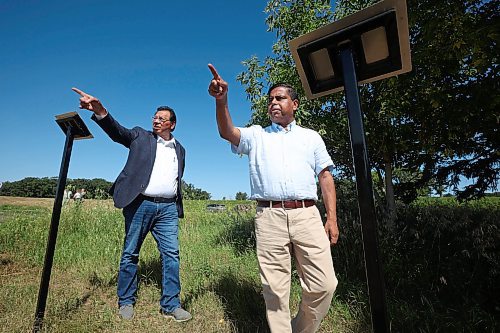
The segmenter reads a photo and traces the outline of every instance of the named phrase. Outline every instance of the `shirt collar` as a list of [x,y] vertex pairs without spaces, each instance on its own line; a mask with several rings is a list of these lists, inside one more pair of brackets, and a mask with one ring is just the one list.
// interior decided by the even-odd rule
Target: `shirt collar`
[[175,139],[172,135],[172,138],[170,140],[166,140],[161,137],[158,134],[157,139],[157,143],[159,143],[165,146],[166,147],[170,147],[174,148],[175,146]]
[[273,130],[273,131],[278,132],[288,132],[292,130],[296,125],[296,121],[294,120],[284,128],[280,125],[275,123],[272,123],[271,126]]

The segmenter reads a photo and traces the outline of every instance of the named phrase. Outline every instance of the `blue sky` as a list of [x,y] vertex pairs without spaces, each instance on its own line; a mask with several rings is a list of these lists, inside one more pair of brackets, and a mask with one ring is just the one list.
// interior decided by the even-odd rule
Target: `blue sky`
[[65,137],[55,121],[54,115],[77,110],[95,137],[91,140],[74,141],[68,178],[103,178],[113,182],[126,161],[128,149],[111,141],[90,118],[90,112],[78,109],[78,96],[70,88],[74,86],[101,99],[108,111],[126,127],[140,126],[147,129],[151,129],[151,117],[158,105],[169,105],[176,110],[178,123],[174,134],[186,148],[187,154],[184,180],[211,193],[213,199],[233,198],[238,190],[250,194],[247,158],[231,154],[229,143],[219,137],[216,127],[214,101],[206,92],[211,76],[207,64],[212,63],[229,85],[229,104],[234,123],[243,127],[251,117],[250,104],[241,85],[235,79],[237,74],[245,70],[241,62],[255,54],[262,59],[272,53],[271,47],[275,40],[275,34],[267,31],[264,9],[267,1],[93,1],[34,1],[0,0],[0,95],[1,99],[0,146],[0,181],[14,181],[29,177],[58,177]]

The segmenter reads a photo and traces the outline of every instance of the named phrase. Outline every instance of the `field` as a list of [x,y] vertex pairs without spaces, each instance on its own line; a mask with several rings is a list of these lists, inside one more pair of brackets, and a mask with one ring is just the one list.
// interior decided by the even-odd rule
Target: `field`
[[[161,280],[160,261],[154,240],[149,235],[141,251],[138,301],[135,308],[136,314],[132,321],[123,321],[117,316],[116,281],[123,236],[123,222],[121,211],[113,207],[110,201],[87,200],[80,205],[70,201],[63,206],[43,328],[44,332],[215,332],[268,332],[255,253],[255,240],[253,234],[253,208],[246,211],[234,210],[236,205],[249,202],[225,201],[227,211],[214,213],[206,210],[207,201],[189,201],[185,202],[186,218],[180,221],[182,303],[193,315],[193,320],[180,324],[163,318],[159,313],[159,303]],[[0,332],[28,332],[32,329],[51,216],[53,200],[0,197]],[[366,303],[354,297],[349,301],[335,297],[319,332],[369,332],[369,316]],[[300,298],[300,286],[295,275],[292,286],[291,307],[294,313]]]

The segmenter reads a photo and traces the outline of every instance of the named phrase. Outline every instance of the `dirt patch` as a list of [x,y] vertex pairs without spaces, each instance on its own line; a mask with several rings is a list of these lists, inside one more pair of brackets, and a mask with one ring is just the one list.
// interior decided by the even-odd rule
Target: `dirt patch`
[[54,198],[36,198],[18,197],[4,196],[0,196],[0,205],[10,205],[29,206],[33,206],[46,207],[50,208],[53,207],[54,202]]
[[[47,208],[52,209],[54,204],[54,198],[36,198],[20,197],[4,196],[0,196],[0,205],[7,205],[44,207]],[[103,200],[89,199],[85,199],[81,204],[86,207],[88,206],[92,207],[99,206],[105,206],[110,208],[114,208],[112,199]],[[63,203],[63,205],[75,205],[76,203],[72,200]]]
[[20,263],[15,261],[14,257],[7,253],[0,253],[0,279],[8,277],[29,276],[35,271],[39,271],[38,270],[24,265]]

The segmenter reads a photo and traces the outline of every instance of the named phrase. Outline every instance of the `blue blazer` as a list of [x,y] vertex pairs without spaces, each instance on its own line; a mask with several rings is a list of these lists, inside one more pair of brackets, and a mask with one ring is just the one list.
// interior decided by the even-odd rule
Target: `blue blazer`
[[[125,166],[110,189],[110,193],[113,197],[115,207],[119,208],[123,208],[132,203],[145,189],[148,185],[156,155],[157,139],[157,135],[140,127],[135,127],[131,129],[126,128],[121,125],[109,114],[99,121],[93,114],[92,118],[108,135],[112,140],[123,145],[129,149],[129,154]],[[181,185],[181,180],[184,172],[185,162],[185,149],[176,139],[175,150],[177,155],[178,165],[178,181],[176,202],[179,217],[184,218]]]

